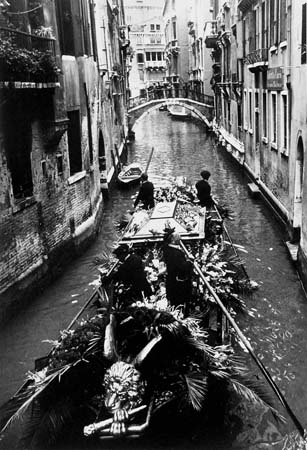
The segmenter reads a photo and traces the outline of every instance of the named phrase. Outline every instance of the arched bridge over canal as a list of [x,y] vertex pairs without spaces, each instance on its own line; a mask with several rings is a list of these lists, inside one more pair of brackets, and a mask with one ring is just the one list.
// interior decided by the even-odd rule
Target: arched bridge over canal
[[163,105],[179,105],[184,107],[193,113],[210,128],[214,113],[214,97],[197,92],[184,89],[161,89],[163,88],[152,91],[147,91],[144,95],[128,99],[128,122],[129,134],[133,136],[133,128],[137,120],[146,114],[161,107]]

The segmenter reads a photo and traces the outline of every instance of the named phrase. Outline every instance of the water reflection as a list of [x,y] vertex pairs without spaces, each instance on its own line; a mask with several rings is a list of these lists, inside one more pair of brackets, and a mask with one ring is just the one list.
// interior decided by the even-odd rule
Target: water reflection
[[[206,133],[202,125],[191,121],[173,121],[166,112],[154,111],[136,125],[136,140],[128,153],[128,162],[138,161],[145,167],[151,147],[155,149],[149,169],[149,178],[159,175],[164,177],[185,175],[192,184],[199,178],[199,173],[204,168],[210,171],[212,175],[210,180],[213,193],[234,211],[234,220],[226,224],[234,242],[245,247],[248,253],[241,253],[249,275],[260,284],[260,288],[247,302],[249,307],[254,313],[254,318],[241,318],[241,327],[249,338],[259,356],[285,394],[288,401],[303,424],[307,424],[307,384],[306,380],[307,362],[304,351],[307,347],[307,303],[294,267],[289,259],[283,241],[285,237],[283,229],[263,202],[253,200],[248,196],[247,181],[241,169],[231,161]],[[1,331],[0,340],[1,361],[0,370],[0,401],[7,399],[20,384],[26,371],[32,369],[35,357],[45,354],[50,349],[50,344],[44,343],[43,339],[56,339],[59,330],[65,328],[87,298],[93,287],[90,283],[97,277],[95,258],[105,251],[110,252],[117,237],[114,225],[125,211],[132,207],[133,201],[131,197],[137,189],[119,191],[113,186],[110,199],[106,206],[100,233],[94,244],[84,255],[73,262],[61,275],[58,281],[43,292],[6,327]],[[244,429],[234,445],[247,449],[252,432]],[[278,435],[278,431],[272,419],[267,423],[266,436]],[[228,450],[230,444],[219,444],[212,441],[207,448]],[[250,420],[256,417],[261,421],[260,414],[250,409]],[[251,371],[258,372],[252,363]],[[184,448],[183,443],[175,448]],[[290,421],[288,428],[293,428]]]

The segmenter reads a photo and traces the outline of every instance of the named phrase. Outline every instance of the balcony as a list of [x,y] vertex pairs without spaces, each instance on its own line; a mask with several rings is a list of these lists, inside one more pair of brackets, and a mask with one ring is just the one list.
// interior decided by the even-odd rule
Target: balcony
[[57,79],[59,71],[55,59],[55,39],[37,36],[20,31],[12,29],[0,27],[0,87],[5,88],[50,88],[58,86]]
[[165,52],[168,54],[178,54],[180,49],[179,45],[178,44],[178,40],[177,39],[169,41],[165,49]]
[[153,71],[165,71],[166,69],[166,65],[165,61],[164,61],[160,60],[162,61],[146,61],[144,66],[146,70]]
[[268,62],[268,49],[266,48],[261,48],[263,49],[258,49],[248,54],[244,59],[244,64],[246,64],[251,72],[262,71],[263,71],[267,70]]
[[172,75],[165,77],[164,76],[164,81],[167,82],[174,84],[179,84],[179,75],[176,75],[172,74]]
[[206,22],[204,29],[205,35],[205,44],[206,48],[215,48],[217,43],[218,36],[217,29],[217,22],[216,20],[214,21],[210,21]]

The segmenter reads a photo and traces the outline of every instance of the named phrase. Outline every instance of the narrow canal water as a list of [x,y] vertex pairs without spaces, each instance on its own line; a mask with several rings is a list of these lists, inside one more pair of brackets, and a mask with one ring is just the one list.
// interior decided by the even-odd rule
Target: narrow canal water
[[[284,242],[286,236],[283,229],[263,202],[249,198],[247,187],[247,180],[242,172],[206,133],[202,124],[191,121],[177,121],[168,116],[167,112],[155,111],[146,116],[136,126],[136,140],[129,151],[128,161],[140,161],[145,167],[150,148],[154,147],[154,154],[149,170],[149,177],[160,176],[166,177],[184,175],[192,184],[197,180],[201,169],[206,168],[211,172],[211,184],[214,195],[233,210],[234,220],[225,222],[234,242],[245,247],[247,253],[242,253],[246,268],[251,278],[259,283],[260,287],[247,302],[255,317],[240,318],[240,326],[249,338],[255,350],[283,392],[303,426],[307,428],[307,359],[305,355],[307,344],[307,301],[296,272],[288,256]],[[84,303],[93,289],[91,283],[97,276],[97,265],[94,261],[104,252],[110,252],[117,238],[114,225],[126,210],[131,208],[133,201],[131,197],[137,189],[122,191],[112,187],[110,199],[105,208],[100,234],[89,250],[65,269],[57,281],[42,293],[33,297],[33,302],[0,331],[0,403],[9,398],[23,381],[25,373],[33,368],[34,359],[48,352],[51,344],[43,340],[56,339],[60,330],[65,328]],[[272,418],[271,431],[265,430],[266,436],[245,430],[237,437],[230,435],[208,440],[200,445],[180,441],[171,443],[158,442],[145,447],[149,449],[158,448],[202,448],[208,450],[238,448],[244,449],[269,448],[257,446],[257,442],[268,440],[276,432],[274,420]],[[294,428],[289,418],[288,425],[279,432],[284,433]],[[251,363],[251,370],[257,373],[258,369]],[[130,448],[127,444],[121,448]],[[254,445],[248,444],[250,440]]]

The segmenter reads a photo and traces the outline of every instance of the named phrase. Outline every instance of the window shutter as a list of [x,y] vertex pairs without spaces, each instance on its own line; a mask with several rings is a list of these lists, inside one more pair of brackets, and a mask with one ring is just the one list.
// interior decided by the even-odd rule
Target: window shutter
[[306,3],[302,5],[302,31],[301,50],[301,64],[306,64],[307,59],[306,56],[306,6],[307,4]]

